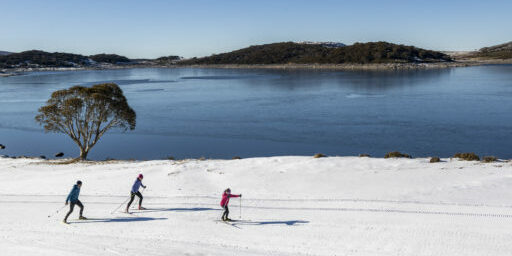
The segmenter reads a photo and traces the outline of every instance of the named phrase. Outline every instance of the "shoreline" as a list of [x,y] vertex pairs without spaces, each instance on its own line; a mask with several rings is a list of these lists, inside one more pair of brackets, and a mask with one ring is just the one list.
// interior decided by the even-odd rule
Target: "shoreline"
[[275,64],[204,64],[182,65],[178,64],[174,65],[121,65],[86,67],[54,67],[26,68],[4,69],[0,70],[0,77],[20,76],[26,73],[54,71],[57,72],[73,71],[96,70],[110,70],[140,68],[199,68],[226,69],[258,69],[281,70],[321,70],[344,71],[395,71],[418,70],[443,69],[448,68],[477,66],[488,65],[503,65],[512,64],[512,59],[503,60],[499,59],[495,60],[483,59],[460,59],[462,60],[451,62],[421,63],[388,63],[366,64]]

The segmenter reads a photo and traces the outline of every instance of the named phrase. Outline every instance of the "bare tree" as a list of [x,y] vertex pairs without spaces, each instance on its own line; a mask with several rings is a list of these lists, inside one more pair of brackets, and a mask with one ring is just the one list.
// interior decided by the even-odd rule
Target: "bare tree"
[[93,85],[92,87],[74,86],[68,89],[59,90],[52,93],[51,97],[46,104],[38,109],[39,113],[35,118],[38,123],[44,126],[45,132],[53,132],[66,134],[77,144],[80,149],[80,160],[86,160],[89,152],[92,148],[105,133],[112,128],[119,128],[125,131],[135,129],[136,121],[136,113],[129,105],[122,91],[117,84],[111,83]]

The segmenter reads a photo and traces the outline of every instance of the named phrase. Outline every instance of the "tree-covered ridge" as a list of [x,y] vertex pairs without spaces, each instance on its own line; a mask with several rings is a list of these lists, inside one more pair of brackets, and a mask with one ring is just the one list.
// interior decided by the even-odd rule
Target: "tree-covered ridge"
[[50,53],[46,52],[37,50],[32,50],[19,53],[15,53],[7,55],[0,56],[0,67],[4,68],[19,67],[27,67],[31,65],[39,65],[49,67],[72,67],[76,65],[85,65],[89,62],[89,58],[85,56],[75,54],[65,53],[58,53],[60,52]]
[[93,55],[89,56],[89,58],[96,62],[105,63],[109,63],[113,64],[130,62],[130,59],[126,58],[128,57],[118,55],[116,54],[107,54],[104,53],[102,54]]
[[32,67],[65,67],[88,66],[93,65],[93,61],[100,63],[108,63],[115,64],[131,61],[127,57],[111,54],[101,54],[89,56],[90,57],[77,54],[55,52],[53,53],[36,50],[31,50],[18,53],[14,53],[7,55],[0,56],[0,68]]
[[414,47],[383,42],[357,43],[346,47],[330,48],[321,45],[303,44],[291,42],[277,43],[253,46],[231,52],[214,55],[202,58],[194,58],[178,62],[181,64],[286,64],[290,63],[305,64],[311,64],[316,63],[320,64],[367,63],[393,63],[416,62],[430,62],[449,61],[453,60],[447,55],[439,52]]

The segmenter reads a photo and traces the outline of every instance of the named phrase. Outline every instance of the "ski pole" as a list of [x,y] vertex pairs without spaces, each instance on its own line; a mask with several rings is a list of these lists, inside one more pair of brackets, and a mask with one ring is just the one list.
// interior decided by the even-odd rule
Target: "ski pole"
[[239,201],[240,205],[239,209],[240,207],[240,214],[239,218],[241,221],[242,217],[242,198],[240,195],[240,203]]
[[109,214],[112,214],[117,211],[120,207],[126,203],[130,198],[128,198],[116,208]]
[[56,214],[57,214],[68,205],[63,205],[65,206],[60,207],[57,211],[53,213],[48,215],[48,219],[49,218],[55,215]]

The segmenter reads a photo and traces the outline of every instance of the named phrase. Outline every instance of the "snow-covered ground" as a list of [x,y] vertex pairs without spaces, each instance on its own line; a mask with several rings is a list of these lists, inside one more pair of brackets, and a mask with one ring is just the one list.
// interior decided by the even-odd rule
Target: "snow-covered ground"
[[[512,162],[482,163],[445,159],[440,163],[429,164],[427,159],[384,159],[349,157],[332,157],[315,159],[311,157],[271,157],[236,160],[209,160],[84,163],[65,165],[53,165],[41,160],[0,158],[0,255],[293,255],[494,255],[512,255]],[[47,216],[63,206],[67,194],[77,179],[84,181],[80,198],[85,206],[85,216],[93,219],[85,221],[77,221],[78,209],[71,215],[71,225],[61,224],[65,209],[51,218]],[[221,192],[229,186],[235,193],[242,193],[242,221],[230,225],[216,221],[222,213],[219,206]],[[144,191],[146,211],[136,211],[131,215],[112,211],[127,198],[132,183],[139,172],[145,175],[144,183],[149,187]],[[233,198],[231,202],[231,217],[238,220],[240,200]]]

